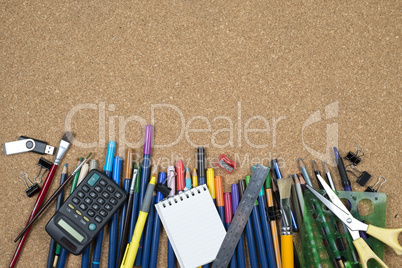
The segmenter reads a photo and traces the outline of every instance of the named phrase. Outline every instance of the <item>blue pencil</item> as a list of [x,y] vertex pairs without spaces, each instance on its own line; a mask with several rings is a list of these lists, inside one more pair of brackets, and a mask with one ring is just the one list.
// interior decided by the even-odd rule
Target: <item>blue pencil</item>
[[[145,138],[143,151],[142,170],[141,177],[141,181],[139,203],[139,207],[141,207],[146,190],[146,188],[149,182],[150,169],[151,165],[150,157],[151,153],[152,138],[152,134],[153,128],[151,124],[147,124],[145,131]],[[138,250],[135,262],[135,266],[141,266],[142,262],[143,239],[143,234],[140,240],[140,241]],[[143,232],[144,234],[146,231],[146,227],[148,226],[145,226]],[[149,219],[148,217],[147,222]]]
[[[152,238],[151,251],[149,267],[152,268],[156,268],[157,262],[159,243],[161,226],[161,222],[158,214],[155,210],[154,221],[153,231]],[[166,185],[166,181],[167,174],[164,172],[160,172],[159,175],[158,180],[160,184]],[[157,203],[164,199],[164,197],[162,193],[158,191],[156,196],[156,200],[155,203]]]
[[[98,234],[95,241],[94,251],[92,261],[92,268],[99,268],[100,264],[102,247],[104,231],[104,227]],[[113,161],[115,150],[116,145],[114,141],[110,141],[108,145],[106,160],[103,169],[106,175],[110,178],[112,177],[113,165]]]
[[[253,209],[251,214],[254,230],[254,232],[257,244],[259,260],[260,260],[260,264],[262,268],[268,268],[268,261],[267,252],[265,248],[264,239],[261,226],[261,222],[257,206],[258,206],[258,201],[255,201]],[[247,186],[251,178],[251,176],[247,176],[245,180]]]
[[[246,236],[248,249],[250,262],[251,267],[259,267],[258,265],[257,250],[255,244],[251,218],[249,218],[246,224],[245,230],[246,232]],[[235,189],[234,193],[232,192],[232,197],[238,198],[236,199],[238,200],[233,200],[233,204],[232,205],[237,207],[239,202],[239,198],[241,199],[245,190],[245,184],[244,180],[239,180],[239,184],[238,185],[234,184],[232,184],[232,191],[235,187]],[[242,240],[240,240],[238,246],[239,247]],[[236,192],[240,193],[238,195],[234,194]],[[240,263],[239,261],[239,265],[240,267]]]
[[[116,212],[112,217],[109,228],[109,246],[108,263],[108,267],[115,267],[116,265],[117,252],[118,228],[118,212]],[[121,167],[121,159],[118,155],[114,158],[113,171],[113,180],[116,184],[120,185]]]
[[[56,244],[57,244],[54,239],[51,239],[50,245],[49,247],[49,251],[47,263],[47,268],[52,268],[55,254]],[[63,202],[64,198],[64,190],[63,188],[59,194],[56,205],[56,211],[58,210]],[[60,180],[60,185],[64,182],[67,177],[67,164],[65,164],[63,168]]]

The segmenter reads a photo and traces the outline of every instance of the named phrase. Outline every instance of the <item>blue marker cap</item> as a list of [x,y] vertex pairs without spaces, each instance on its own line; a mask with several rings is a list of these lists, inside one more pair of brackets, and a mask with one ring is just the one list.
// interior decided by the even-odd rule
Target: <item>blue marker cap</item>
[[107,172],[111,172],[113,169],[113,159],[115,152],[116,144],[114,141],[110,141],[108,145],[107,153],[106,158],[105,164],[103,168],[104,171]]
[[232,184],[231,187],[232,202],[232,206],[233,214],[235,214],[240,200],[239,195],[239,188],[237,184]]
[[167,179],[167,173],[165,172],[159,172],[158,178],[158,182],[164,185],[166,185]]
[[112,177],[114,182],[115,182],[119,185],[120,185],[121,167],[121,162],[122,164],[121,157],[117,156],[115,158],[114,156],[113,167],[113,172]]

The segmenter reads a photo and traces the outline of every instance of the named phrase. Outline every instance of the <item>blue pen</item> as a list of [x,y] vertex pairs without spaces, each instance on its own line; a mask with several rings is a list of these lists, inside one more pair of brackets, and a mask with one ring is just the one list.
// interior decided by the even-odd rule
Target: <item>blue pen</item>
[[[273,159],[275,160],[272,160],[272,165],[274,169],[276,176],[278,180],[283,178],[279,167],[277,159]],[[298,228],[298,226],[295,218],[294,215],[292,208],[291,209],[291,216],[292,226],[294,231],[297,232]]]
[[[258,207],[261,223],[264,238],[265,248],[267,252],[268,263],[269,267],[275,267],[277,266],[275,256],[275,252],[272,238],[272,234],[270,224],[268,221],[267,212],[268,210],[266,206],[266,202],[265,198],[264,187],[263,187],[260,192],[258,198]],[[268,175],[267,179],[270,179],[270,175]],[[255,167],[256,166],[253,166],[253,172]]]
[[[152,238],[151,251],[149,267],[152,268],[156,268],[157,264],[158,251],[161,227],[161,222],[158,214],[155,210],[154,221],[153,231]],[[166,180],[167,174],[164,172],[160,172],[159,175],[158,180],[160,184],[166,185],[167,179]],[[156,200],[155,203],[161,202],[164,198],[164,197],[162,193],[158,191],[156,196]]]
[[204,147],[199,147],[197,150],[197,155],[198,173],[198,185],[201,185],[206,184],[205,169],[205,152]]
[[143,250],[142,263],[141,267],[149,267],[150,257],[150,255],[152,240],[153,227],[154,223],[155,207],[154,207],[156,199],[156,195],[152,197],[150,212],[149,210],[148,219],[146,225],[146,231],[143,237],[144,239]]
[[[124,170],[124,180],[123,187],[127,195],[129,195],[130,186],[132,181],[131,180],[132,171],[133,165],[133,149],[129,148],[126,151],[125,165]],[[116,264],[117,266],[121,255],[121,260],[125,252],[120,252],[122,245],[121,246],[122,241],[123,231],[126,215],[128,215],[127,211],[127,207],[128,203],[126,202],[125,202],[122,207],[120,214],[120,219],[118,240],[117,249],[117,261],[118,261]],[[124,248],[121,250],[124,251]]]
[[[151,124],[147,124],[145,130],[145,136],[143,152],[142,168],[141,177],[141,181],[139,201],[139,207],[141,207],[148,183],[149,183],[149,179],[151,163],[150,159],[152,142],[152,137],[153,127]],[[143,239],[143,235],[142,235],[140,241],[138,250],[135,262],[135,266],[141,266],[142,262]],[[146,225],[143,230],[143,234],[146,232]]]
[[[264,239],[262,230],[261,226],[261,222],[257,206],[258,206],[258,202],[257,200],[254,204],[251,215],[254,229],[254,232],[257,244],[259,258],[261,267],[264,268],[268,268],[268,261],[267,252],[265,248]],[[247,187],[251,178],[251,176],[246,176],[245,182]],[[244,183],[244,182],[242,180],[238,183]]]
[[[246,268],[245,257],[243,235],[241,235],[239,241],[239,242],[236,248],[237,262],[239,268]],[[237,184],[233,184],[231,185],[231,189],[232,207],[233,215],[235,214],[239,203],[240,197],[239,188]]]
[[[109,242],[108,263],[108,267],[116,267],[117,250],[118,228],[118,212],[116,212],[112,217],[109,228]],[[121,169],[121,159],[118,155],[114,158],[113,171],[113,180],[116,184],[120,185]]]
[[[108,177],[110,178],[112,177],[113,165],[113,160],[115,152],[116,144],[114,141],[109,141],[107,152],[105,164],[103,168],[103,170]],[[104,232],[104,228],[102,228],[102,229],[98,234],[96,238],[92,262],[92,268],[98,268],[100,265],[101,254],[102,248],[103,238]]]
[[[247,221],[245,228],[247,243],[251,267],[259,267],[258,264],[257,250],[256,248],[253,230],[251,216]],[[243,180],[239,180],[238,186],[240,201],[242,197],[245,190],[245,181]],[[239,201],[235,202],[238,206]],[[233,197],[233,192],[232,195]],[[235,204],[234,202],[233,205]]]

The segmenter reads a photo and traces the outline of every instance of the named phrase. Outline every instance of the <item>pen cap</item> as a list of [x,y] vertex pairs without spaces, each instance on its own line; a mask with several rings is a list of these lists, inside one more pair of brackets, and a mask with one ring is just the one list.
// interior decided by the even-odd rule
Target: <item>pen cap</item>
[[145,136],[144,143],[143,154],[150,155],[151,153],[152,140],[153,126],[151,124],[147,124],[145,130]]
[[221,207],[224,206],[223,188],[222,181],[222,177],[220,176],[216,176],[215,179],[215,184],[216,198],[216,202],[217,206]]
[[239,203],[240,198],[239,197],[239,188],[237,184],[232,184],[231,187],[232,206],[233,213],[234,215],[236,211]]
[[270,173],[272,172],[268,172],[268,173],[265,183],[265,187],[266,189],[270,189],[272,186],[271,175]]
[[177,179],[176,177],[177,183],[177,191],[183,191],[185,186],[184,166],[184,165],[182,160],[178,160],[176,163],[176,167]]
[[140,164],[137,171],[137,177],[136,175],[135,182],[134,193],[138,193],[140,192],[141,182],[141,172],[142,168]]
[[231,223],[233,215],[232,200],[231,193],[225,193],[223,194],[224,198],[225,216],[225,222],[227,223]]
[[107,171],[111,172],[113,169],[113,159],[115,152],[116,144],[114,141],[110,141],[108,145],[107,153],[106,158],[105,164],[103,168],[104,171]]
[[167,171],[167,186],[172,189],[171,190],[169,194],[169,196],[171,196],[175,195],[175,187],[176,189],[175,182],[175,175],[176,177],[175,167],[173,166],[168,166]]
[[[247,175],[249,176],[246,176],[245,181],[247,187],[250,181],[251,177],[251,176]],[[254,206],[257,206],[258,205],[258,201],[255,201]],[[260,191],[260,195],[262,190],[262,188]]]
[[245,180],[239,180],[238,184],[239,188],[239,192],[240,200],[241,200],[246,187],[246,185]]
[[117,155],[114,159],[113,167],[113,171],[112,175],[113,181],[119,185],[120,185],[121,167],[121,158],[118,156]]
[[132,166],[133,159],[133,149],[129,148],[126,151],[125,167],[124,176],[125,179],[131,179],[132,173],[133,164]]
[[214,176],[214,170],[212,168],[208,168],[207,171],[207,186],[212,198],[215,199],[216,197],[215,189]]
[[89,167],[90,165],[90,170],[95,169],[97,169],[98,163],[98,161],[94,159],[91,159],[90,162]]
[[198,172],[198,176],[201,177],[205,177],[205,152],[204,147],[198,147],[197,152],[197,156]]
[[167,179],[167,174],[164,172],[159,172],[158,178],[158,182],[162,184],[166,185],[167,180],[166,177]]

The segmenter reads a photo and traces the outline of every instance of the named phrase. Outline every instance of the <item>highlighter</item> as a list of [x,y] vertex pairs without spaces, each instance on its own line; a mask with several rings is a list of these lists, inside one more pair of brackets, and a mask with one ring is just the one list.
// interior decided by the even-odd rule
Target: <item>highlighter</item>
[[135,226],[134,233],[131,242],[127,245],[126,249],[121,266],[121,268],[129,268],[133,267],[135,259],[137,255],[140,242],[150,207],[153,197],[153,193],[155,188],[156,176],[157,175],[153,175],[147,187],[142,205],[139,214],[137,222]]
[[216,176],[215,181],[216,199],[216,203],[217,209],[223,225],[225,226],[225,214],[224,203],[223,192],[222,177],[220,176]]
[[[232,219],[233,215],[232,200],[231,193],[224,193],[223,195],[224,199],[225,215],[225,226],[227,230],[229,229]],[[237,266],[237,257],[236,250],[232,256],[229,267],[232,268],[236,268]]]
[[214,170],[212,168],[208,168],[207,171],[207,186],[214,203],[216,206],[216,194],[215,190],[214,175]]

